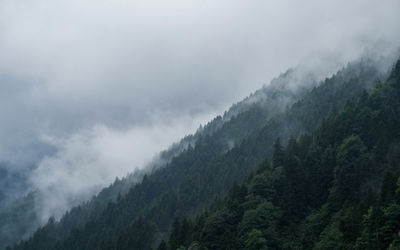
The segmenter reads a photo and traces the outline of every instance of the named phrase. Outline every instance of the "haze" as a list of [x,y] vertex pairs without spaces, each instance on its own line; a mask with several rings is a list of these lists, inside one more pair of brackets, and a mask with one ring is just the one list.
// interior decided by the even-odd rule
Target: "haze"
[[290,67],[300,66],[318,71],[323,78],[365,52],[372,53],[378,49],[380,55],[389,53],[400,44],[400,2],[396,0],[380,1],[337,1],[177,0],[112,0],[0,0],[0,162],[11,172],[22,172],[27,184],[13,188],[9,193],[10,197],[20,196],[30,190],[42,190],[50,195],[74,196],[83,192],[94,193],[113,180],[146,165],[158,152],[222,112],[234,102],[238,101]]

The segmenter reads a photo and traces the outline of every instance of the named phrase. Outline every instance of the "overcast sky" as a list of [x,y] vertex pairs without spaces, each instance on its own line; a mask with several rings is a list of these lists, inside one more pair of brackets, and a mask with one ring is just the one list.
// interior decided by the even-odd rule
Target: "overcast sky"
[[[13,169],[31,166],[35,168],[30,181],[34,188],[46,188],[55,184],[67,187],[89,188],[94,185],[106,185],[115,178],[144,165],[158,152],[218,114],[290,67],[307,64],[311,67],[323,68],[322,72],[333,72],[347,62],[355,59],[367,48],[379,48],[379,53],[398,47],[400,39],[400,0],[308,1],[208,0],[0,0],[0,161],[10,163]],[[92,175],[93,183],[81,183],[85,175]]]

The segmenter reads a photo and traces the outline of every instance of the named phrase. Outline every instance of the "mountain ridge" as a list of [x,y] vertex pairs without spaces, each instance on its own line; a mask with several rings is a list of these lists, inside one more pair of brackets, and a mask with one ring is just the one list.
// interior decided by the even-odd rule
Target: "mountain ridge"
[[340,112],[333,113],[314,133],[302,135],[298,140],[291,139],[286,147],[281,146],[279,139],[275,144],[272,160],[267,159],[259,168],[257,172],[241,185],[234,185],[229,193],[225,198],[192,221],[182,218],[175,219],[170,236],[161,242],[158,249],[226,249],[362,249],[400,249],[400,243],[400,164],[400,61],[398,61],[387,81],[380,83],[373,89],[363,93],[348,102]]
[[[197,166],[203,165],[199,161],[209,162],[211,163],[210,167],[213,166],[217,166],[215,169],[215,167],[212,169],[216,170],[223,171],[219,173],[218,172],[216,176],[224,176],[222,181],[213,185],[217,185],[211,189],[207,191],[207,189],[197,190],[201,193],[194,194],[191,196],[199,196],[195,199],[197,200],[191,201],[190,200],[182,202],[184,203],[189,207],[185,207],[188,208],[193,205],[190,205],[191,202],[195,202],[193,203],[196,204],[203,198],[201,197],[208,197],[208,193],[213,194],[211,193],[220,194],[220,191],[217,190],[222,190],[232,182],[232,180],[235,180],[240,181],[244,179],[242,178],[246,176],[253,170],[251,169],[255,169],[256,165],[257,165],[256,162],[260,162],[262,157],[262,159],[264,159],[266,155],[265,152],[258,152],[258,153],[263,156],[255,156],[255,158],[251,160],[250,161],[255,163],[252,163],[253,167],[249,167],[249,169],[242,169],[242,170],[239,168],[237,166],[235,171],[226,172],[228,169],[225,167],[217,167],[228,163],[223,161],[226,161],[228,158],[228,162],[230,162],[232,164],[238,164],[236,165],[243,164],[249,164],[249,159],[246,160],[246,158],[236,159],[235,162],[232,162],[232,159],[234,159],[234,157],[230,160],[229,161],[229,157],[236,154],[239,155],[246,155],[246,153],[237,153],[240,152],[241,150],[245,151],[248,150],[252,150],[254,149],[254,145],[252,146],[250,145],[254,142],[254,138],[257,138],[257,136],[262,135],[264,135],[261,137],[267,138],[269,137],[262,134],[265,133],[266,133],[270,135],[276,135],[272,131],[276,130],[280,126],[276,127],[276,124],[274,128],[274,124],[278,123],[279,126],[279,121],[282,121],[282,118],[279,117],[282,117],[284,117],[283,121],[286,121],[287,117],[287,115],[286,114],[286,119],[285,116],[285,114],[280,114],[282,115],[278,115],[278,118],[273,121],[269,121],[268,120],[267,125],[264,126],[264,130],[262,129],[259,130],[261,131],[255,132],[253,131],[254,134],[249,136],[249,138],[253,138],[253,141],[251,139],[246,141],[245,139],[244,142],[240,141],[240,143],[236,146],[232,148],[229,148],[228,146],[228,151],[222,151],[224,154],[229,155],[225,157],[225,160],[219,160],[217,155],[213,154],[216,153],[211,151],[215,150],[215,147],[220,149],[226,147],[226,145],[222,145],[217,141],[219,140],[215,140],[209,139],[213,136],[209,135],[203,135],[199,136],[198,141],[196,141],[196,143],[194,147],[190,146],[189,147],[185,152],[184,150],[184,156],[180,156],[179,159],[179,160],[175,157],[174,159],[173,157],[171,163],[167,164],[167,166],[165,168],[168,168],[168,166],[171,170],[171,165],[173,166],[184,165],[186,164],[187,165],[187,160],[191,161],[191,159],[195,159],[198,158],[194,163],[194,164],[191,168],[185,169],[175,170],[175,173],[177,173],[183,170],[187,172],[186,173],[191,170],[193,170],[197,169],[192,167]],[[262,114],[263,113],[259,111],[261,110],[257,110],[257,108],[253,106],[250,107],[254,107],[253,108],[247,111],[241,113],[237,116],[244,116],[239,118],[235,117],[231,119],[235,120],[233,119],[240,119],[237,121],[244,121],[249,122],[246,124],[249,124],[252,120],[250,119],[249,121],[249,117],[253,119],[253,120]],[[151,175],[153,179],[150,179],[150,181],[146,174],[144,177],[142,183],[136,185],[136,190],[141,189],[138,187],[145,188],[146,185],[151,185],[149,186],[153,185],[149,183],[156,183],[154,182],[160,181],[160,179],[154,176],[157,176],[157,172],[159,176],[160,175],[159,173],[163,171],[164,167],[163,169],[155,169],[152,174],[149,174],[150,177]],[[141,199],[145,199],[141,202],[144,204],[156,204],[157,207],[157,200],[159,201],[163,201],[161,200],[166,199],[171,196],[174,200],[173,196],[176,195],[176,192],[180,192],[175,190],[176,191],[172,191],[172,193],[168,193],[168,192],[163,195],[155,200],[154,199],[150,202],[151,201],[146,199],[149,197],[142,197]],[[68,221],[73,221],[74,216],[75,216],[76,219],[76,215],[70,215],[73,214],[80,213],[76,211],[80,209],[77,208],[77,209],[73,210],[69,213],[61,220],[61,224],[57,226],[59,226],[64,223],[64,224],[68,224]],[[365,79],[359,79],[358,78],[359,82],[354,84],[356,86],[356,90],[352,90],[347,92],[348,96],[351,96],[351,94],[355,94],[355,92],[360,91],[365,87],[368,87],[364,85],[362,85],[366,83],[361,81]],[[211,173],[207,171],[202,173],[204,175],[202,176],[192,177],[186,180],[185,182],[191,181],[188,180],[196,180],[192,178],[196,178],[205,179],[209,178],[211,181],[214,178],[216,178],[212,176],[216,174],[215,172]],[[374,83],[375,79],[373,80],[370,79],[371,77],[372,76],[365,73],[361,72],[359,75],[359,76],[363,74],[364,74],[364,77],[367,78],[368,82],[372,85]],[[169,223],[166,223],[166,225],[163,226],[161,225],[162,230],[160,232],[160,237],[166,233],[161,233],[163,231],[168,232],[169,230],[167,225]],[[137,199],[137,197],[141,197],[140,196],[139,194],[136,194],[136,196],[132,194],[132,190],[128,192],[127,196],[131,195],[133,200],[137,200],[135,201],[141,200],[139,199]],[[121,202],[125,199],[126,200],[128,199],[126,197],[120,198],[116,197],[117,201],[117,203],[123,203]],[[271,142],[273,138],[271,138],[267,140],[269,141],[267,142],[263,142],[264,145],[269,145],[273,144]],[[112,203],[108,205],[105,211],[107,210],[107,209],[111,210],[114,209]],[[173,180],[177,178],[180,179],[176,176],[172,177],[174,178],[169,177],[171,183],[175,183],[174,182]],[[305,129],[300,127],[298,131],[295,131],[295,133],[299,133]],[[186,184],[181,184],[178,190],[184,188],[184,187]],[[48,227],[55,223],[50,221],[50,224],[44,228],[41,230],[43,230],[47,227]],[[349,81],[352,82],[356,82],[356,80],[351,80],[353,78],[349,77],[350,80]],[[263,147],[258,147],[256,151],[255,149],[255,152],[260,151],[260,149]],[[335,79],[338,80],[338,77],[336,76],[330,79]],[[203,152],[201,153],[203,154],[199,155],[195,152]],[[375,74],[371,74],[376,76],[377,71],[375,71]],[[329,82],[329,79],[324,81],[326,82],[324,83]],[[225,128],[223,129],[226,129],[226,126],[230,127],[227,125],[225,123]],[[289,134],[293,132],[292,130],[291,132],[289,128]],[[150,205],[150,212],[153,208],[154,210],[154,206],[152,209]],[[374,70],[370,68],[371,72],[370,73],[374,71]],[[332,83],[332,86],[336,86],[336,85]],[[344,95],[344,99],[346,99],[346,95]],[[217,138],[221,135],[219,135],[218,134],[216,138]],[[307,104],[310,106],[312,106],[312,104]],[[104,213],[104,211],[102,212],[101,212],[98,214]],[[299,110],[301,110],[301,106],[300,108],[298,107]],[[215,135],[213,133],[214,139],[215,137]],[[272,151],[270,150],[266,150],[270,152]],[[147,191],[151,193],[153,191]],[[66,233],[66,231],[63,231],[63,233]],[[222,134],[222,136],[221,138],[223,138],[223,133]],[[139,215],[142,213],[138,212]],[[191,166],[191,164],[190,164],[187,166]],[[100,215],[96,215],[95,217],[98,216]],[[343,81],[344,82],[342,78],[341,81]],[[217,119],[221,119],[223,118],[219,118]],[[243,127],[241,127],[240,131]],[[309,128],[307,129],[311,129],[313,128]],[[233,130],[233,131],[237,131],[237,130]],[[185,161],[185,157],[187,158]],[[114,192],[114,196],[116,195]],[[57,240],[57,236],[55,239]],[[206,198],[208,199],[212,198],[210,197],[211,198]],[[134,207],[137,206],[136,204]],[[85,227],[88,225],[86,224],[87,225],[83,227]],[[221,126],[224,127],[224,125]],[[225,131],[227,131],[226,130],[222,130]],[[181,173],[180,173],[181,175],[183,174]],[[140,192],[140,191],[141,190],[137,191]],[[134,198],[132,197],[136,197],[136,198]],[[187,210],[190,211],[190,209]],[[191,213],[189,212],[188,212],[189,214]],[[73,228],[73,227],[74,226],[70,227]],[[312,91],[311,94],[312,96]],[[316,95],[318,94],[313,94]],[[306,132],[308,131],[303,131]],[[164,185],[159,185],[162,186]],[[344,74],[343,72],[342,74]],[[356,78],[358,77],[354,77]],[[314,91],[316,91],[315,89]],[[244,125],[246,125],[245,123]],[[262,127],[261,125],[260,127]],[[285,133],[287,133],[286,131]],[[296,136],[295,134],[294,136]],[[248,146],[249,144],[250,146]],[[252,156],[254,157],[254,155]],[[156,179],[157,181],[155,181]],[[160,184],[159,182],[158,184]],[[190,183],[186,183],[188,184]],[[196,190],[195,192],[197,192]],[[198,207],[197,209],[199,209]],[[318,88],[317,89],[318,91]],[[342,96],[342,93],[341,94]],[[301,121],[300,122],[301,124]],[[117,182],[118,184],[118,181]],[[208,202],[209,204],[209,201]],[[129,207],[129,204],[128,205]],[[71,219],[68,219],[69,218]],[[40,233],[40,230],[39,231]]]

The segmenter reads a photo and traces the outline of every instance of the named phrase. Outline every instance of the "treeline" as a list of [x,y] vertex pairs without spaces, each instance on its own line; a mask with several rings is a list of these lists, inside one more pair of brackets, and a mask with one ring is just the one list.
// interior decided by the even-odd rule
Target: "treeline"
[[[61,238],[69,234],[73,228],[80,228],[88,221],[98,216],[107,206],[108,202],[115,202],[119,195],[124,196],[133,185],[141,181],[144,176],[164,166],[191,146],[192,149],[197,143],[204,142],[204,137],[212,137],[213,149],[214,156],[221,156],[234,146],[238,144],[250,134],[263,126],[272,117],[283,112],[289,106],[305,96],[305,91],[293,89],[291,80],[296,71],[290,70],[273,80],[271,84],[260,89],[243,100],[235,104],[222,116],[218,116],[207,124],[200,127],[195,134],[187,136],[160,153],[156,159],[143,168],[132,173],[120,180],[118,179],[95,196],[91,200],[71,209],[63,219],[63,225],[59,226],[62,230],[57,233]],[[40,191],[30,193],[25,197],[21,198],[6,206],[0,206],[0,249],[1,249],[28,236],[37,229],[41,222],[41,217],[39,205],[43,195]],[[317,83],[307,81],[302,84],[310,88]],[[379,73],[375,70],[369,70],[375,74]],[[197,150],[203,150],[199,146]],[[194,158],[190,164],[194,164]],[[2,174],[0,169],[0,180]],[[0,200],[1,198],[1,187],[0,189]]]
[[[124,195],[120,196],[92,213],[86,209],[75,208],[58,222],[50,220],[48,224],[37,231],[31,238],[12,247],[12,249],[151,249],[158,246],[158,243],[167,238],[173,227],[174,217],[188,217],[187,221],[206,210],[212,205],[218,207],[216,201],[226,194],[234,182],[241,183],[267,158],[271,157],[274,151],[274,142],[279,137],[285,146],[291,137],[296,138],[302,133],[315,131],[330,114],[342,109],[347,101],[362,93],[365,88],[374,84],[381,74],[372,64],[361,62],[350,66],[324,81],[293,105],[269,118],[263,106],[254,103],[245,111],[236,115],[209,134],[198,136],[194,145],[189,145],[187,149],[174,158],[163,168],[158,169],[144,177],[141,183],[137,184]],[[282,190],[272,190],[283,192],[286,181],[275,174],[271,176],[282,181]],[[234,148],[227,147],[227,139],[234,139]],[[282,217],[279,204],[270,203],[277,207],[277,216]],[[96,209],[96,199],[90,203],[92,208]],[[299,208],[298,214],[304,215],[304,208]],[[178,242],[187,247],[190,242]],[[297,193],[291,195],[298,200]],[[275,94],[284,94],[279,90]],[[319,196],[327,195],[322,192]],[[318,174],[319,168],[314,174]]]
[[158,250],[177,249],[245,249],[249,250],[268,249],[357,249],[361,250],[400,249],[400,60],[388,81],[379,85],[370,92],[363,92],[359,98],[348,103],[342,111],[328,118],[315,133],[303,136],[297,140],[291,139],[285,148],[278,139],[275,144],[272,161],[265,161],[254,175],[249,178],[243,185],[234,185],[226,198],[215,203],[214,207],[192,221],[185,218],[175,218],[170,236],[160,243]]

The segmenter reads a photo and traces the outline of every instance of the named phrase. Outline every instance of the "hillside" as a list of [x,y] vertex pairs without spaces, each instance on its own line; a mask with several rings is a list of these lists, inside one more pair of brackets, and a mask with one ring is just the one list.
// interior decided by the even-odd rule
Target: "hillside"
[[[163,167],[145,175],[141,183],[137,184],[124,195],[119,196],[112,192],[116,199],[109,203],[107,199],[100,202],[96,198],[82,207],[75,208],[58,222],[52,220],[44,227],[36,232],[32,238],[18,245],[14,249],[93,249],[100,248],[109,249],[133,246],[137,249],[147,249],[170,233],[174,216],[192,216],[204,211],[215,198],[225,194],[233,182],[242,182],[267,158],[271,157],[273,150],[273,144],[279,136],[284,145],[292,137],[296,138],[303,133],[309,133],[317,129],[330,114],[342,109],[347,102],[384,77],[370,60],[350,65],[308,92],[303,90],[303,94],[285,105],[281,105],[277,112],[271,112],[277,109],[267,102],[275,97],[286,97],[281,92],[273,93],[265,99],[267,103],[260,102],[252,103],[243,112],[233,115],[227,122],[219,123],[224,117],[219,117],[212,123],[206,126],[212,133],[197,133],[196,140]],[[213,124],[218,124],[214,130]],[[271,111],[265,107],[272,107]]]
[[[124,196],[133,185],[141,181],[145,174],[149,174],[159,168],[165,167],[174,157],[178,156],[189,147],[194,147],[199,140],[206,136],[211,138],[214,144],[214,150],[212,154],[216,156],[225,154],[229,150],[248,136],[251,132],[264,126],[270,118],[285,111],[287,107],[305,96],[306,90],[317,85],[316,76],[311,72],[307,72],[297,69],[292,69],[272,80],[271,84],[263,87],[243,100],[235,104],[221,116],[217,117],[204,126],[200,127],[195,134],[187,136],[160,153],[156,159],[141,169],[129,174],[125,178],[115,180],[109,187],[105,188],[88,202],[81,204],[83,200],[76,200],[72,205],[80,206],[73,209],[67,214],[73,218],[65,226],[67,230],[84,225],[90,218],[95,217],[101,213],[109,202],[115,201],[118,196]],[[35,190],[24,197],[15,201],[7,206],[0,207],[0,248],[27,237],[42,224],[40,213],[43,195],[39,190]],[[374,73],[378,78],[382,73],[374,68]],[[14,177],[11,181],[18,182]]]
[[363,93],[349,102],[342,110],[328,118],[316,132],[302,136],[297,140],[291,139],[287,146],[283,147],[278,140],[275,144],[272,160],[266,160],[259,168],[256,174],[250,178],[242,185],[234,185],[227,197],[215,203],[213,207],[193,221],[178,217],[173,224],[172,234],[161,243],[158,249],[185,249],[190,246],[194,249],[359,249],[400,249],[400,65],[399,61],[387,82],[379,84],[372,90]]

